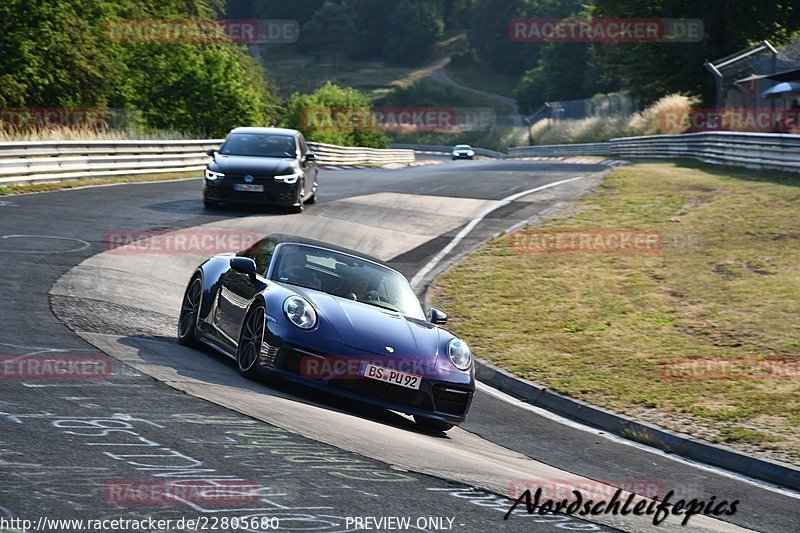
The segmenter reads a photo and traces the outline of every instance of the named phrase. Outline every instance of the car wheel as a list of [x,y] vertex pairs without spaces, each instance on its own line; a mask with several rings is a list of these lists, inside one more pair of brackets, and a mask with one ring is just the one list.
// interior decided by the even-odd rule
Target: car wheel
[[261,305],[256,305],[247,314],[241,331],[237,353],[237,363],[238,369],[241,375],[249,379],[255,379],[257,375],[258,365],[258,360],[260,355],[264,332],[265,322],[265,308]]
[[195,347],[199,345],[196,334],[196,330],[202,299],[202,280],[200,275],[196,274],[190,282],[186,290],[183,300],[179,318],[178,333],[178,340],[181,345]]
[[414,419],[417,425],[423,429],[428,431],[439,432],[445,432],[453,428],[456,425],[425,417],[414,415]]
[[208,209],[212,209],[217,208],[219,207],[219,203],[214,201],[206,200],[204,200],[203,203],[205,208]]
[[305,194],[305,185],[303,181],[299,195],[298,194],[299,200],[299,205],[292,206],[291,211],[294,213],[299,214],[303,212],[304,210],[305,198],[304,200]]
[[312,189],[312,194],[311,196],[305,203],[310,205],[315,203],[317,199],[318,185],[317,178],[315,175],[314,183]]

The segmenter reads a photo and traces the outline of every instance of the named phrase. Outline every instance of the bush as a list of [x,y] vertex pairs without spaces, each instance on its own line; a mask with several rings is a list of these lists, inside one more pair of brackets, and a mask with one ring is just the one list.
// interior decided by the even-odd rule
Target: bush
[[643,111],[633,116],[629,123],[629,135],[646,135],[682,133],[685,129],[668,129],[663,118],[666,113],[675,113],[679,116],[687,116],[692,107],[697,106],[700,102],[700,98],[693,96],[686,96],[678,94],[671,94],[661,98]]
[[687,114],[691,108],[699,103],[699,98],[675,94],[663,97],[641,112],[630,115],[596,116],[578,120],[567,120],[556,122],[541,120],[533,126],[533,136],[537,145],[604,142],[613,138],[630,136],[680,133],[685,130],[668,130],[663,119],[665,112],[675,112],[680,115]]
[[157,129],[171,129],[192,132],[201,136],[222,137],[236,126],[269,126],[278,121],[279,101],[270,87],[264,82],[262,70],[243,51],[228,45],[213,45],[202,47],[189,44],[138,44],[119,51],[119,57],[127,66],[127,74],[120,83],[123,96],[119,100],[119,107],[126,109],[125,126],[144,130]]
[[287,103],[284,126],[302,131],[308,140],[344,146],[361,146],[377,148],[386,148],[389,143],[388,139],[373,121],[369,99],[366,95],[352,88],[343,88],[329,82],[312,94],[293,94]]

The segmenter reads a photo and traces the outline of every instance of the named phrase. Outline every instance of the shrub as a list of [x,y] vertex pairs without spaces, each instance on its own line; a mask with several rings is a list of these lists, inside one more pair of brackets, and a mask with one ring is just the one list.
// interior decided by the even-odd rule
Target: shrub
[[[384,148],[388,146],[388,138],[377,126],[371,123],[371,109],[368,97],[362,93],[352,88],[343,88],[328,82],[312,94],[293,94],[287,103],[284,126],[302,131],[308,140],[344,146],[363,146],[377,148]],[[355,117],[355,120],[337,120],[336,116]]]

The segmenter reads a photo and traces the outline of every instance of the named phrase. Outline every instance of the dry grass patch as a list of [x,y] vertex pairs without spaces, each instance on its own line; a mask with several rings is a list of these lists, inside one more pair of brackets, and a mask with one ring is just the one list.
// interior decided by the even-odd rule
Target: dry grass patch
[[621,412],[643,415],[663,425],[692,433],[697,427],[725,442],[757,452],[769,448],[776,457],[800,464],[800,377],[796,372],[787,379],[760,379],[735,370],[732,375],[678,379],[662,370],[666,361],[770,361],[796,370],[800,346],[800,177],[683,162],[638,164],[616,169],[591,196],[580,201],[570,215],[545,222],[546,229],[635,229],[663,231],[665,247],[657,253],[515,253],[506,238],[493,241],[436,280],[432,302],[448,310],[455,330],[465,333],[476,355],[563,393]]

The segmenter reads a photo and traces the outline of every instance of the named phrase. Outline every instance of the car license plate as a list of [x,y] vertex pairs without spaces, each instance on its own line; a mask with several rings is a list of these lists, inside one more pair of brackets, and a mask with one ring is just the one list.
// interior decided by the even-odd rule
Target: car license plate
[[416,390],[420,388],[422,376],[412,374],[366,363],[362,366],[361,373],[363,377],[369,378]]
[[264,186],[256,184],[245,184],[237,183],[232,186],[235,191],[250,192],[264,192]]

